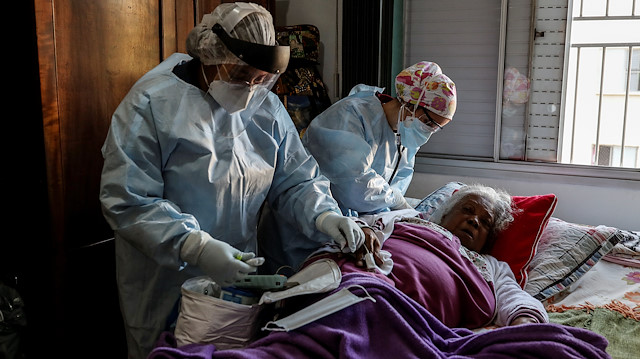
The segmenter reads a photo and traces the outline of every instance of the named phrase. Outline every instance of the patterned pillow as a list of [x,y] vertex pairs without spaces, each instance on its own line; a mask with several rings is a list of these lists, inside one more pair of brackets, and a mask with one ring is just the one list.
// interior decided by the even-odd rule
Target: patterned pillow
[[424,219],[428,220],[429,218],[441,204],[445,202],[455,191],[467,185],[460,182],[449,182],[440,188],[434,191],[423,199],[423,200],[414,207],[419,212],[421,212]]
[[625,232],[613,227],[603,226],[590,226],[566,222],[553,216],[549,221],[541,236],[537,252],[530,264],[529,278],[524,288],[529,294],[542,301],[564,290],[581,277],[597,263],[605,255],[613,249],[616,244],[625,238]]

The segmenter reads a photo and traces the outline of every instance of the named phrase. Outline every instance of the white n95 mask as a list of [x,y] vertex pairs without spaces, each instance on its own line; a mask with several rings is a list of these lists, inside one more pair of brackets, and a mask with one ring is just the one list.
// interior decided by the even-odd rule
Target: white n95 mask
[[[248,107],[249,103],[253,96],[257,85],[250,86],[244,83],[232,83],[220,80],[213,80],[209,85],[208,94],[222,107],[230,114],[233,114],[244,110]],[[206,83],[209,83],[202,62],[201,65],[201,69],[203,77]],[[218,71],[221,71],[222,67],[218,67]]]
[[255,86],[249,86],[245,84],[235,84],[219,80],[215,80],[210,83],[208,92],[228,113],[232,114],[246,109],[255,91]]
[[[368,299],[375,303],[376,301],[362,286],[354,285],[343,289],[299,311],[284,318],[274,321],[270,321],[266,323],[262,330],[277,331],[290,331],[301,327],[314,321],[341,310],[352,305]],[[358,287],[365,291],[366,297],[359,297],[353,294],[349,289],[353,287]]]

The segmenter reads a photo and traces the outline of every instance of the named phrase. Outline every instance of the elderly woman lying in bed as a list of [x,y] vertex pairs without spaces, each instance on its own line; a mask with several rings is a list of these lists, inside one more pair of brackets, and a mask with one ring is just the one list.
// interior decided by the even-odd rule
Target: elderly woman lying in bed
[[[361,272],[366,271],[394,286],[422,305],[449,327],[477,328],[491,324],[502,326],[532,323],[548,322],[548,317],[542,304],[521,289],[508,265],[487,254],[498,232],[505,229],[513,220],[513,210],[510,194],[481,185],[470,185],[459,190],[426,222],[416,210],[401,210],[359,217],[359,221],[367,236],[365,245],[355,254],[356,259],[350,254],[333,253],[314,256],[310,260],[328,256],[336,260],[344,273]],[[368,261],[370,269],[364,269]]]
[[[332,258],[342,266],[342,280],[335,292],[296,296],[286,299],[283,308],[282,319],[291,313],[317,313],[318,307],[311,311],[308,306],[345,291],[362,298],[366,296],[373,300],[363,300],[290,331],[273,331],[243,348],[219,350],[212,344],[191,344],[180,348],[170,333],[165,333],[149,359],[208,358],[384,358],[395,357],[438,358],[518,358],[526,354],[528,358],[611,359],[606,350],[608,341],[599,334],[583,329],[549,323],[542,304],[520,289],[508,265],[485,254],[496,233],[508,225],[512,218],[511,199],[507,194],[480,186],[467,186],[457,192],[435,217],[437,224],[422,220],[417,211],[408,209],[359,218],[368,233],[367,248],[356,254],[343,254],[332,247],[310,258],[307,263],[325,257]],[[474,332],[470,330],[490,323],[497,324],[500,328]],[[372,253],[368,261],[374,268],[363,267],[367,253]],[[514,325],[529,322],[542,322],[542,324]]]

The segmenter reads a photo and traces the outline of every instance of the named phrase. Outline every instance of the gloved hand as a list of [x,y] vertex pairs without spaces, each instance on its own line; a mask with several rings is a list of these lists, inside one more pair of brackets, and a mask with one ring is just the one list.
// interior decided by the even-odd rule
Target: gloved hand
[[365,235],[359,226],[351,219],[338,214],[332,211],[328,211],[323,213],[316,218],[316,225],[317,229],[333,238],[341,247],[345,252],[348,247],[350,252],[355,252],[364,242]]
[[398,190],[394,188],[393,190],[395,206],[394,204],[391,208],[392,210],[411,209],[413,208],[406,200],[403,194]]
[[256,258],[254,253],[244,253],[224,242],[214,239],[207,233],[203,231],[193,231],[186,239],[181,249],[180,255],[183,261],[189,264],[197,266],[216,283],[223,287],[232,285],[234,282],[243,278],[249,273],[256,271],[258,266],[265,262],[260,258]]

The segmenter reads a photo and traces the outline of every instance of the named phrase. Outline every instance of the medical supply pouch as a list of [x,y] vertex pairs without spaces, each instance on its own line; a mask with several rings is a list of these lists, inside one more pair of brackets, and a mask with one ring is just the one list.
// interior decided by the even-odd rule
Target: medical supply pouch
[[[206,344],[214,344],[218,350],[241,348],[252,342],[256,337],[259,326],[258,317],[263,307],[258,304],[241,304],[253,301],[247,294],[237,290],[231,290],[227,288],[221,288],[207,276],[192,278],[184,282],[181,289],[182,295],[179,312],[174,333],[178,346],[195,343]],[[235,300],[225,300],[219,297],[224,296],[232,296]]]
[[[264,306],[288,298],[301,295],[327,292],[336,288],[340,285],[342,277],[340,269],[336,262],[331,259],[321,259],[310,264],[287,279],[283,286],[277,286],[280,290],[263,292],[257,304],[258,295],[244,288],[228,287],[222,288],[206,276],[192,278],[184,282],[181,289],[182,295],[179,312],[174,333],[178,346],[195,343],[206,344],[214,344],[218,350],[241,348],[247,345],[257,338],[260,326],[260,314]],[[317,318],[313,316],[309,318],[303,318],[305,322]],[[326,315],[320,307],[320,316]],[[288,324],[277,322],[275,326]]]

